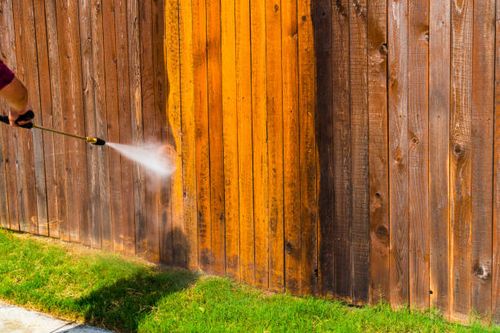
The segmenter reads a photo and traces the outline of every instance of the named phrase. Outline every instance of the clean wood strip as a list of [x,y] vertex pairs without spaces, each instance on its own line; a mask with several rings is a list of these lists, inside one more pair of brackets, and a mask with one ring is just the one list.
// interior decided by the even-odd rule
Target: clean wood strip
[[[129,63],[129,40],[127,24],[127,0],[115,0],[115,25],[117,61],[118,100],[119,130],[119,143],[132,144],[132,131],[131,106],[133,102],[130,95],[131,75]],[[121,220],[119,221],[121,233],[118,235],[118,242],[122,247],[122,251],[127,254],[135,254],[134,204],[130,204],[134,201],[133,163],[125,158],[120,158],[121,180]],[[115,242],[117,238],[115,233]]]
[[194,80],[195,84],[194,89],[194,101],[196,144],[196,171],[197,193],[198,241],[200,268],[204,270],[209,270],[211,263],[211,234],[210,177],[209,142],[208,123],[209,125],[208,114],[207,69],[207,55],[206,44],[207,40],[206,29],[206,13],[205,0],[192,0],[193,29],[193,52]]
[[492,233],[493,209],[492,205],[493,189],[493,169],[494,119],[491,114],[494,109],[495,29],[495,1],[487,0],[474,3],[472,59],[472,116],[471,134],[472,192],[472,224],[471,228],[472,246],[471,258],[472,262],[471,293],[472,310],[487,319],[491,312],[492,294],[491,274],[492,268]]
[[319,267],[319,292],[324,295],[332,296],[334,292],[334,257],[332,249],[335,241],[333,232],[334,210],[334,195],[333,124],[333,87],[332,75],[333,67],[332,36],[332,5],[329,0],[313,1],[312,14],[313,18],[316,61],[316,96],[317,101],[316,108],[316,134],[319,159],[319,196],[318,200],[319,216],[319,231],[318,235],[319,249],[318,263]]
[[251,1],[251,48],[252,70],[252,115],[253,137],[253,152],[254,212],[255,234],[255,271],[256,285],[267,288],[269,284],[269,240],[268,179],[267,133],[266,86],[266,40],[265,3],[261,1]]
[[409,272],[410,304],[411,308],[424,309],[429,306],[429,287],[430,271],[429,253],[430,249],[429,198],[429,171],[428,162],[429,156],[428,101],[429,47],[428,43],[429,35],[429,0],[420,0],[409,3],[408,10],[408,95],[408,182],[409,218]]
[[283,1],[282,6],[282,59],[283,81],[283,127],[284,181],[285,261],[285,288],[292,293],[299,293],[301,289],[301,252],[300,207],[300,170],[299,147],[298,78],[298,10],[296,1]]
[[370,227],[369,214],[369,188],[368,123],[368,67],[367,59],[368,55],[367,46],[368,0],[361,0],[353,3],[350,8],[350,69],[351,105],[351,127],[352,165],[352,215],[351,238],[351,259],[352,301],[359,304],[368,300],[369,276]]
[[181,108],[182,130],[182,147],[175,147],[182,152],[183,193],[184,195],[184,227],[187,246],[187,267],[191,269],[197,269],[199,264],[198,259],[198,242],[196,181],[196,139],[195,124],[194,93],[193,46],[193,26],[192,1],[181,1],[179,10],[180,28],[180,42]]
[[387,0],[375,0],[370,2],[368,13],[368,100],[369,126],[369,176],[370,200],[370,302],[375,304],[383,300],[388,301],[390,292],[389,275],[390,271],[389,264],[389,182],[388,147],[388,120],[387,77],[388,71]]
[[225,180],[224,184],[225,202],[225,220],[226,274],[238,280],[240,271],[239,262],[239,193],[238,146],[238,131],[236,97],[236,40],[235,29],[236,25],[235,16],[235,6],[234,1],[228,0],[222,2],[221,13],[221,22],[222,74],[222,92],[223,128],[224,176]]
[[241,279],[248,283],[253,284],[255,280],[255,258],[254,235],[253,171],[252,146],[252,87],[251,56],[250,33],[250,5],[249,0],[238,0],[235,4],[236,44],[236,100],[238,128],[239,189],[240,213],[240,263]]
[[303,236],[301,242],[301,259],[302,263],[301,282],[301,293],[306,294],[316,293],[318,285],[317,267],[318,263],[317,250],[317,227],[318,219],[317,196],[317,181],[316,130],[315,116],[316,96],[316,72],[314,46],[314,33],[311,14],[311,0],[298,1],[298,15],[299,19],[298,34],[298,45],[299,83],[299,91],[300,155],[301,226],[301,232]]
[[449,298],[450,294],[449,273],[449,246],[450,242],[449,235],[449,211],[450,207],[449,196],[449,152],[450,86],[450,53],[451,21],[450,2],[430,2],[429,81],[429,206],[430,213],[429,218],[431,236],[430,241],[430,305],[439,308],[445,316],[449,314]]
[[[139,18],[139,7],[138,0],[130,0],[127,4],[127,20],[129,67],[130,92],[131,104],[130,102],[131,134],[132,143],[137,144],[143,141],[142,93],[141,86],[142,82],[141,63],[140,23]],[[135,241],[134,252],[138,253],[140,249],[143,250],[141,241],[139,243],[139,236],[143,226],[145,217],[143,211],[143,207],[145,207],[145,181],[144,176],[137,164],[133,166],[133,182],[134,187],[133,194],[134,205],[130,204],[134,209],[134,214],[133,218],[135,230],[133,229]]]
[[269,243],[269,289],[275,291],[284,291],[284,247],[283,190],[283,117],[282,66],[282,50],[281,39],[282,35],[281,24],[282,9],[280,0],[266,1],[266,68],[267,80],[266,84],[267,94],[267,101],[266,105],[267,111],[268,153],[268,175]]
[[452,302],[451,315],[452,319],[467,320],[471,307],[471,254],[472,188],[471,179],[472,175],[471,152],[471,125],[472,63],[473,1],[467,0],[462,1],[454,0],[452,4],[452,51],[451,94],[450,145],[451,152],[450,159],[450,183],[451,191],[450,195],[451,205],[450,213],[452,260],[450,267],[451,273]]
[[222,102],[222,64],[221,41],[221,7],[220,0],[206,0],[207,20],[207,44],[208,70],[207,74],[208,82],[208,102],[210,153],[210,190],[211,212],[211,224],[212,238],[211,242],[212,258],[212,265],[211,272],[223,274],[225,269],[225,246],[224,233],[225,233],[224,188],[223,140],[222,139],[223,125]]
[[352,267],[351,254],[352,193],[352,171],[351,134],[350,93],[350,83],[349,74],[350,61],[349,50],[350,46],[349,27],[349,0],[342,0],[336,2],[332,10],[332,48],[334,53],[332,59],[332,72],[334,123],[334,145],[333,149],[335,178],[334,182],[335,200],[333,233],[336,240],[333,244],[334,262],[335,292],[339,297],[351,298],[351,271]]
[[408,104],[408,47],[407,43],[408,29],[408,8],[406,2],[390,0],[388,9],[389,17],[388,21],[389,27],[389,58],[388,62],[389,70],[389,153],[390,177],[389,181],[390,195],[390,285],[390,302],[395,306],[401,306],[409,303],[409,296],[408,221],[409,216],[408,207]]

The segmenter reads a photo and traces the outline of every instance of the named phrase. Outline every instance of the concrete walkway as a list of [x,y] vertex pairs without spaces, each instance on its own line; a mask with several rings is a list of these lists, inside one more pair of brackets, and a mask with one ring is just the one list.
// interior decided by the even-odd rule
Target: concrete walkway
[[5,333],[88,333],[110,333],[112,332],[84,325],[77,324],[60,320],[38,312],[28,310],[0,302],[0,332]]

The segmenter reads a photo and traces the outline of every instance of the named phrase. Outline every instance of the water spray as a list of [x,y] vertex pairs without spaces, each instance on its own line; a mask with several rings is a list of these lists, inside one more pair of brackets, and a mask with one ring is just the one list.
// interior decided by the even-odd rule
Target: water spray
[[[29,111],[17,118],[16,122],[19,126],[23,128],[30,129],[35,128],[40,130],[57,134],[82,140],[90,144],[102,146],[106,144],[106,141],[100,138],[96,137],[81,136],[49,128],[48,128],[31,123],[29,123],[22,125],[18,124],[18,122],[29,121],[33,119],[34,115],[33,111]],[[0,115],[0,122],[3,122],[7,124],[11,124],[10,123],[8,116]]]

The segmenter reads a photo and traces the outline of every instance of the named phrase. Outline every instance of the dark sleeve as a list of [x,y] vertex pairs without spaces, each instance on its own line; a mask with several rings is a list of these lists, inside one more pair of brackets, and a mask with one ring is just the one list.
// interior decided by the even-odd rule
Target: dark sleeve
[[13,72],[0,60],[0,90],[10,83],[11,83],[15,76]]

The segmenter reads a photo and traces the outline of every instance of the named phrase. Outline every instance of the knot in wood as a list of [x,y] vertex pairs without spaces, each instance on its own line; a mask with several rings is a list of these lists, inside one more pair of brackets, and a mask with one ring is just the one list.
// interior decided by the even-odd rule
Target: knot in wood
[[287,254],[291,254],[293,249],[293,248],[291,243],[287,241],[285,244],[285,250]]
[[388,230],[385,226],[381,225],[377,227],[375,233],[378,238],[385,240],[388,238]]
[[475,265],[474,270],[474,275],[478,278],[482,280],[488,280],[490,276],[490,272],[489,268],[485,265],[479,264],[479,263]]
[[453,150],[454,154],[458,157],[460,157],[464,155],[465,153],[465,148],[460,144],[458,143],[454,145]]
[[273,8],[274,12],[277,13],[278,12],[280,7],[279,6],[278,4],[275,4]]
[[379,52],[383,55],[384,55],[384,56],[388,54],[388,45],[386,43],[382,43],[379,48]]

